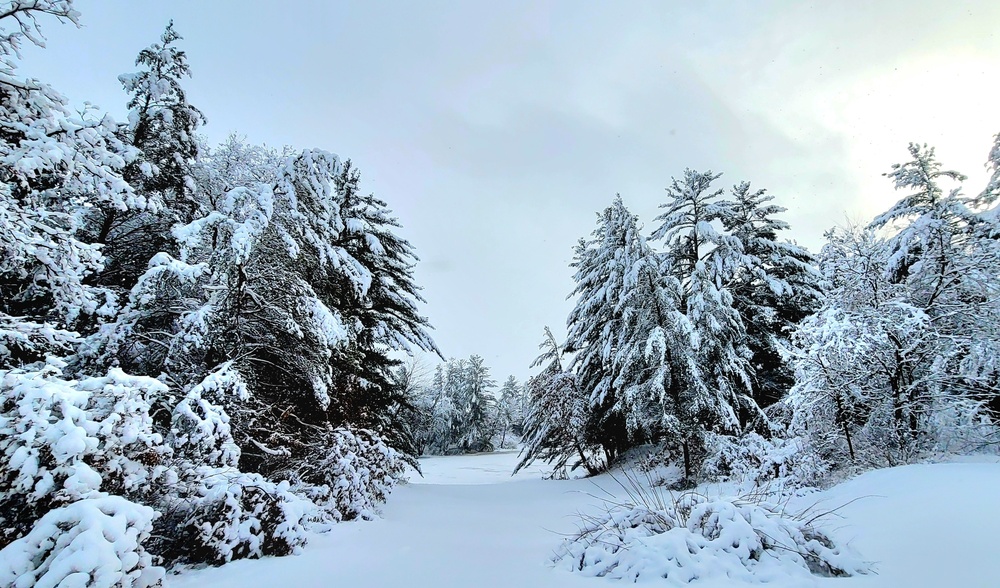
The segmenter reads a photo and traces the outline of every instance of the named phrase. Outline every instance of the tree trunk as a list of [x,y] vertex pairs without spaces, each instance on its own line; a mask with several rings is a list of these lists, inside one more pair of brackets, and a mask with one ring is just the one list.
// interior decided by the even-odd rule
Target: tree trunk
[[838,393],[835,397],[836,401],[838,414],[837,413],[838,420],[840,420],[847,443],[851,460],[855,461],[855,454],[846,416],[844,412],[841,396]]
[[690,455],[689,442],[686,438],[682,444],[684,464],[685,477],[685,481],[689,482],[691,478],[691,470]]

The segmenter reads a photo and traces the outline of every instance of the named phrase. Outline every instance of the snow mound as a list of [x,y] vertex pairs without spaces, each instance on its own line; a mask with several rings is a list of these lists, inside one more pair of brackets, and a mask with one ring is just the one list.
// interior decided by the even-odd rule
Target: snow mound
[[557,567],[591,576],[606,577],[633,581],[658,577],[682,584],[719,577],[750,583],[767,583],[815,574],[822,576],[848,576],[870,572],[869,566],[850,550],[836,544],[828,535],[812,526],[811,520],[802,520],[762,503],[737,499],[710,498],[694,492],[688,492],[665,500],[663,494],[643,494],[639,505],[629,503],[612,506],[599,517],[584,516],[585,527],[574,537],[564,542],[555,559]]
[[27,535],[0,550],[0,585],[16,588],[43,587],[142,588],[160,586],[164,576],[164,569],[153,565],[151,556],[143,549],[142,544],[152,530],[152,521],[157,515],[152,508],[133,503],[121,497],[105,495],[82,500],[51,511],[39,519]]

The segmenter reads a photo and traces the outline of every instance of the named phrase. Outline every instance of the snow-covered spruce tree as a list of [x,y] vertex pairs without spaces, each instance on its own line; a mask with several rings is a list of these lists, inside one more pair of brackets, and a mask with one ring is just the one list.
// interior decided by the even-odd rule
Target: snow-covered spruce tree
[[[358,328],[351,344],[352,359],[357,361],[347,369],[340,369],[351,381],[342,383],[342,393],[335,398],[331,411],[331,420],[365,424],[389,439],[393,446],[412,453],[412,436],[399,412],[407,410],[405,398],[393,382],[393,372],[402,362],[393,352],[411,355],[419,349],[441,355],[428,332],[428,320],[419,314],[417,303],[424,301],[413,278],[413,270],[418,259],[412,245],[394,232],[400,225],[385,202],[370,194],[364,195],[359,189],[360,173],[348,159],[334,180],[344,226],[339,242],[347,254],[365,268],[370,279],[363,296],[347,299],[338,308],[347,321],[354,321]],[[357,396],[347,397],[346,391],[352,391]]]
[[415,409],[410,413],[411,423],[410,430],[413,431],[415,446],[418,454],[442,454],[447,453],[452,444],[453,423],[456,419],[454,402],[446,387],[445,364],[438,364],[428,385],[418,388],[411,402]]
[[743,263],[727,279],[727,287],[733,296],[733,305],[741,317],[746,329],[746,344],[752,355],[750,359],[753,370],[752,396],[760,407],[771,406],[784,396],[794,383],[794,374],[782,357],[779,348],[786,345],[790,331],[802,319],[816,310],[821,302],[820,275],[809,252],[793,243],[778,240],[779,232],[790,228],[787,223],[774,217],[787,210],[772,203],[773,197],[764,190],[752,190],[748,181],[733,186],[727,211],[720,218],[724,228],[740,243]]
[[473,354],[466,363],[461,383],[458,388],[454,401],[460,424],[460,428],[456,441],[463,451],[470,452],[491,451],[495,448],[492,443],[496,428],[496,398],[493,393],[496,383],[490,376],[489,369],[485,364],[483,358]]
[[391,409],[389,419],[401,421],[403,430],[408,431],[413,448],[413,455],[422,455],[424,451],[426,440],[424,433],[431,427],[431,411],[424,404],[425,394],[429,384],[431,371],[426,363],[415,356],[412,356],[391,370],[392,376],[392,385],[399,397],[399,402]]
[[625,335],[615,356],[617,382],[622,386],[624,410],[628,417],[626,424],[630,430],[645,430],[649,440],[660,442],[668,451],[682,458],[686,483],[694,480],[697,455],[703,445],[703,422],[708,421],[716,407],[707,402],[711,397],[702,376],[694,326],[681,310],[683,294],[680,282],[661,268],[661,258],[644,244],[643,253],[634,259],[626,274],[626,291],[620,302],[625,322]]
[[543,351],[530,367],[543,367],[542,372],[529,379],[525,386],[528,400],[524,423],[523,446],[515,473],[538,458],[554,466],[554,475],[564,475],[568,465],[571,470],[583,466],[590,475],[599,473],[606,465],[601,462],[601,448],[588,440],[589,421],[594,416],[590,408],[589,396],[577,385],[576,375],[563,367],[563,347],[557,341],[549,328],[545,327],[544,338],[539,347]]
[[510,374],[499,391],[499,400],[497,404],[497,424],[499,439],[497,447],[503,448],[508,446],[508,441],[516,442],[516,438],[520,437],[523,431],[524,411],[524,389],[514,376]]
[[638,258],[647,255],[647,247],[638,227],[636,217],[625,208],[620,196],[616,196],[611,205],[598,215],[598,225],[589,240],[581,240],[576,247],[573,264],[576,286],[571,294],[577,296],[577,303],[567,319],[568,335],[564,350],[575,354],[569,367],[577,376],[577,384],[588,396],[593,417],[589,419],[588,443],[603,448],[605,464],[610,465],[621,452],[649,439],[652,432],[642,425],[650,424],[643,416],[651,399],[644,399],[641,405],[629,406],[624,395],[627,384],[620,380],[621,364],[617,354],[626,350],[629,337],[622,300],[627,295],[626,278],[629,270]]
[[97,279],[99,283],[128,291],[145,270],[150,259],[159,251],[177,255],[177,247],[169,231],[174,224],[187,224],[199,216],[204,205],[197,196],[194,175],[200,148],[195,132],[205,121],[202,113],[188,102],[181,81],[191,75],[185,52],[178,49],[175,44],[181,39],[170,21],[158,42],[140,51],[135,63],[143,70],[118,77],[125,91],[130,96],[128,122],[119,131],[122,140],[136,148],[140,155],[128,163],[123,174],[130,185],[159,206],[153,211],[128,211],[112,206],[99,207],[89,216],[87,225],[90,238],[103,246],[106,262]]
[[[413,405],[407,417],[418,449],[427,454],[448,454],[487,451],[492,451],[498,447],[504,426],[511,428],[512,417],[504,415],[494,391],[496,384],[492,379],[483,358],[476,354],[467,359],[450,359],[437,366],[428,384],[417,387],[406,401]],[[508,403],[515,403],[520,400],[519,390],[515,390],[518,399],[508,398]]]
[[[664,242],[664,268],[680,283],[682,295],[679,307],[690,323],[697,343],[697,363],[701,379],[697,384],[700,428],[704,431],[737,432],[741,429],[740,415],[758,415],[760,411],[750,395],[752,391],[753,368],[749,361],[750,352],[746,345],[746,329],[728,286],[733,276],[751,265],[739,238],[719,231],[716,225],[729,213],[730,204],[719,199],[723,190],[709,191],[712,183],[721,175],[687,169],[681,179],[674,179],[667,191],[669,200],[660,206],[666,210],[655,219],[661,223],[651,237]],[[687,451],[702,451],[689,441]]]

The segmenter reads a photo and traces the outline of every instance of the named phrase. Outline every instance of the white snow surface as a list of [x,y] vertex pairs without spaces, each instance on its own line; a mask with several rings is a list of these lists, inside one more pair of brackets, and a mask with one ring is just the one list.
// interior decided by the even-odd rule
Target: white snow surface
[[[602,508],[601,489],[622,494],[610,476],[563,481],[542,480],[543,467],[530,468],[511,477],[516,451],[489,454],[421,459],[424,478],[414,475],[410,484],[396,488],[380,520],[337,524],[331,531],[314,537],[299,556],[238,561],[221,567],[187,571],[167,579],[173,588],[216,587],[250,588],[350,586],[355,587],[588,587],[626,585],[617,579],[593,578],[555,568],[550,559],[565,535],[578,530],[577,512],[595,513]],[[828,587],[849,588],[878,587],[925,588],[939,587],[994,588],[1000,585],[1000,562],[997,539],[1000,528],[1000,465],[994,457],[949,463],[907,466],[870,472],[828,490],[796,497],[788,507],[841,508],[821,527],[837,539],[846,541],[874,566],[875,574],[848,578],[790,577],[787,581],[768,582],[767,586],[778,588]],[[720,577],[689,584],[701,587],[745,586],[749,583]],[[709,485],[700,489],[704,493],[733,491]],[[646,579],[659,585],[678,585],[659,578]]]

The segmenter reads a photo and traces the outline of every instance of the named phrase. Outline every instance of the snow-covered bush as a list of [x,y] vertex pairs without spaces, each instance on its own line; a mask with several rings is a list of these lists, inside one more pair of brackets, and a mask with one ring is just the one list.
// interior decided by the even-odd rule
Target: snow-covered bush
[[152,508],[133,503],[121,497],[96,494],[91,497],[54,509],[38,520],[28,534],[0,550],[0,585],[15,588],[28,588],[33,586],[111,588],[141,588],[159,586],[164,576],[164,569],[153,565],[153,558],[142,546],[152,530],[152,521],[158,515]]
[[190,389],[185,396],[173,409],[168,441],[176,456],[213,466],[226,467],[237,467],[240,457],[240,449],[233,439],[229,415],[224,408],[225,404],[249,399],[250,395],[240,374],[233,369],[231,363],[227,362],[209,374],[199,383]]
[[225,411],[217,404],[224,396],[244,393],[239,379],[224,366],[209,375],[176,403],[166,441],[151,417],[154,404],[169,396],[167,386],[150,378],[130,376],[113,368],[106,377],[66,380],[60,362],[53,360],[39,371],[11,370],[0,372],[2,399],[0,406],[0,525],[4,530],[3,544],[22,536],[47,512],[110,493],[147,504],[166,515],[156,522],[156,538],[151,540],[148,549],[169,561],[222,563],[238,558],[289,554],[305,543],[304,521],[317,509],[312,502],[291,492],[288,482],[276,482],[235,469],[241,453],[232,438]]
[[316,445],[317,450],[299,462],[298,467],[291,477],[301,491],[321,507],[326,518],[338,521],[359,519],[371,520],[379,514],[379,507],[386,499],[396,483],[403,479],[407,464],[402,454],[387,445],[383,439],[370,430],[360,429],[338,428],[330,433],[325,442]]
[[154,429],[149,410],[155,397],[166,392],[166,386],[154,379],[130,376],[116,369],[110,370],[107,376],[70,381],[63,378],[61,361],[52,360],[38,371],[12,370],[0,371],[0,471],[0,525],[7,540],[23,535],[35,520],[53,508],[105,492],[120,494],[134,494],[155,484],[166,471],[163,462],[170,452]]
[[631,486],[632,501],[608,506],[606,511],[596,516],[584,516],[584,525],[578,534],[564,541],[555,558],[558,567],[587,575],[630,580],[664,578],[679,584],[711,578],[726,578],[738,581],[761,583],[805,577],[811,574],[823,576],[845,576],[868,573],[869,568],[858,556],[813,525],[815,519],[805,520],[763,503],[735,498],[712,498],[690,491],[675,496]]
[[749,487],[769,485],[775,480],[780,480],[779,486],[789,489],[820,484],[832,466],[813,450],[808,439],[801,437],[786,438],[778,437],[766,438],[755,432],[749,432],[739,436],[710,434],[706,437],[708,453],[702,467],[702,477],[711,480],[723,480],[741,483]]
[[76,333],[57,328],[48,323],[40,323],[14,318],[0,313],[0,369],[8,369],[43,360],[49,355],[61,356],[70,353],[79,341],[79,337]]
[[191,389],[174,407],[167,441],[173,453],[173,477],[155,500],[165,516],[157,522],[156,552],[172,561],[205,562],[219,564],[238,559],[295,553],[306,542],[304,522],[317,511],[316,505],[291,491],[287,481],[275,482],[259,474],[239,472],[240,450],[233,438],[230,423],[224,404],[247,399],[249,394],[240,375],[227,363],[217,368]]
[[186,472],[186,476],[165,494],[159,506],[165,516],[156,523],[157,538],[155,552],[168,560],[195,563],[203,562],[218,565],[238,559],[295,554],[306,542],[305,520],[317,509],[313,503],[291,491],[288,481],[275,483],[257,474],[242,473],[235,469],[204,466]]

